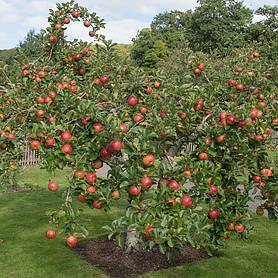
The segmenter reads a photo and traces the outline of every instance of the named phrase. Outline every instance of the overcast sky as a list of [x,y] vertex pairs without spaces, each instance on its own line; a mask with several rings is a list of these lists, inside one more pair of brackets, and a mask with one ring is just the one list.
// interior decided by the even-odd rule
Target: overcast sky
[[[114,41],[120,43],[130,43],[131,39],[136,36],[137,30],[149,26],[154,16],[159,13],[164,11],[193,9],[197,4],[197,0],[106,0],[79,0],[78,3],[88,8],[89,10],[97,12],[98,16],[105,19],[106,24],[106,28],[102,33]],[[31,29],[38,31],[47,26],[47,21],[48,9],[55,8],[56,0],[0,0],[1,15],[0,18],[0,49],[11,48],[16,46],[20,40],[23,40],[27,32]],[[73,23],[68,29],[66,34],[71,37],[76,37],[80,39],[88,39],[87,30],[78,23]],[[244,0],[245,4],[251,8],[255,9],[263,5],[278,5],[278,0]]]

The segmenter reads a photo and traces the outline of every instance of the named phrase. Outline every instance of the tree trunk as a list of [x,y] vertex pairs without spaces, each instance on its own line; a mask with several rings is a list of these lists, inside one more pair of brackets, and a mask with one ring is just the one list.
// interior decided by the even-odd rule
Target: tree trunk
[[126,232],[125,247],[125,251],[126,253],[130,253],[134,251],[138,251],[142,250],[143,244],[142,238],[140,236],[139,232],[138,232],[135,230],[130,230]]

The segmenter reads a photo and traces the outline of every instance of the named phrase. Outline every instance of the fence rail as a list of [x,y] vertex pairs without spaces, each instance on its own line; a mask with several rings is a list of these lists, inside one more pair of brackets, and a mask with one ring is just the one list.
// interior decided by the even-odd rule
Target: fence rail
[[19,161],[18,165],[22,167],[25,167],[39,164],[40,162],[40,157],[38,151],[34,150],[32,150],[28,147],[26,147],[24,151],[23,149],[22,155],[22,159]]

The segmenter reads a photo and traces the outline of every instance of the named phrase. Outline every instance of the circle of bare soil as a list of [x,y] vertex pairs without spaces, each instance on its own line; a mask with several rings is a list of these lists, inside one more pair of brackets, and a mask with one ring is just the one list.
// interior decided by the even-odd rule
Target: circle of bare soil
[[201,250],[197,250],[190,246],[185,246],[181,251],[178,256],[174,256],[169,261],[166,256],[160,253],[159,250],[133,252],[128,254],[124,252],[124,250],[117,245],[115,241],[103,238],[101,239],[96,239],[79,243],[75,250],[77,252],[93,265],[102,269],[111,277],[116,278],[124,278],[148,272],[180,265],[209,258],[206,252]]

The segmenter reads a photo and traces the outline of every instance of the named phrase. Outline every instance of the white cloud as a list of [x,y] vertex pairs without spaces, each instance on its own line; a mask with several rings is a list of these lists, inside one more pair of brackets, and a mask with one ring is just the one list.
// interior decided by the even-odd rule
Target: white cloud
[[[133,37],[135,37],[138,30],[150,25],[152,18],[156,15],[161,12],[173,10],[183,10],[194,9],[197,5],[197,0],[142,0],[138,1],[124,0],[96,0],[92,1],[88,0],[76,0],[81,5],[86,6],[89,10],[94,11],[102,18],[104,18],[106,23],[106,29],[103,33],[109,38],[117,42],[129,43]],[[1,31],[0,49],[8,45],[11,47],[15,46],[20,39],[27,33],[29,29],[34,28],[38,31],[47,26],[48,9],[55,9],[56,0],[0,0],[1,13],[0,22],[0,33]],[[88,30],[84,29],[81,24],[75,23],[69,27],[67,33],[71,38],[76,37],[85,40],[90,40],[87,34]],[[244,3],[252,9],[256,9],[260,6],[267,5],[278,5],[278,0],[244,0]],[[261,18],[255,16],[255,22]],[[64,2],[67,0],[57,0],[60,2]],[[2,34],[6,34],[4,39]]]
[[103,33],[108,38],[113,40],[114,41],[124,43],[131,43],[131,39],[136,36],[137,31],[145,27],[148,27],[149,23],[142,21],[130,19],[122,19],[124,20],[119,20],[109,21],[107,24],[106,28]]

